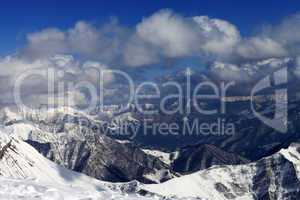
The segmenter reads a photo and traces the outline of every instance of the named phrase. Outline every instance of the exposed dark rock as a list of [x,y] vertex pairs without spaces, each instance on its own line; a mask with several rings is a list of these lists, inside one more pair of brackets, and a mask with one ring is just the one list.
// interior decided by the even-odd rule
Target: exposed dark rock
[[172,169],[177,172],[186,173],[190,173],[198,171],[204,169],[208,168],[214,165],[231,165],[244,164],[249,162],[248,160],[241,157],[233,153],[229,153],[218,148],[212,145],[203,145],[191,145],[180,149],[177,158],[173,161],[172,165]]
[[[158,159],[150,155],[146,154],[137,147],[125,145],[105,136],[100,136],[97,141],[81,141],[70,138],[65,138],[59,141],[49,144],[43,144],[32,141],[26,141],[36,148],[40,153],[57,163],[69,169],[84,173],[95,178],[102,180],[116,182],[125,182],[133,180],[138,180],[145,183],[153,183],[167,180],[171,178],[171,173],[161,173],[165,176],[158,177],[159,171],[168,171],[169,166],[168,166]],[[153,176],[153,179],[148,177],[147,175]]]

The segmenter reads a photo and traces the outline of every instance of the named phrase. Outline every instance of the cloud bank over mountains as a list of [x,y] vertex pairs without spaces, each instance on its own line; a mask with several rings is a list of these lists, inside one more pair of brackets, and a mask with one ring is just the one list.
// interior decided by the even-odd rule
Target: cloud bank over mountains
[[30,58],[36,58],[47,57],[56,54],[75,54],[87,59],[93,59],[98,60],[107,64],[117,64],[132,67],[137,67],[159,63],[164,59],[172,58],[195,57],[217,57],[224,58],[229,56],[234,51],[234,47],[240,42],[240,35],[236,27],[228,22],[218,19],[211,19],[206,16],[188,17],[184,17],[169,10],[161,10],[149,17],[145,18],[133,28],[128,28],[121,25],[115,21],[100,26],[96,26],[84,21],[77,22],[74,27],[67,30],[61,30],[54,28],[46,29],[39,32],[28,34],[27,39],[28,45],[19,53],[23,56]]
[[[293,58],[295,67],[294,74],[300,78],[299,56],[300,52],[300,14],[293,15],[284,19],[279,24],[266,26],[254,35],[243,37],[236,26],[225,20],[211,18],[207,16],[197,16],[191,17],[183,16],[170,10],[164,9],[144,18],[132,28],[121,25],[116,18],[107,23],[99,25],[80,20],[71,28],[64,30],[52,27],[32,33],[28,33],[26,39],[26,45],[14,54],[0,59],[0,72],[1,92],[6,95],[0,99],[1,102],[9,102],[12,96],[11,92],[17,76],[28,70],[38,68],[42,69],[49,68],[64,71],[64,76],[59,78],[65,81],[80,81],[89,80],[96,81],[98,77],[86,69],[90,67],[94,69],[118,69],[125,70],[139,68],[149,68],[157,66],[163,66],[166,61],[173,60],[177,61],[184,60],[187,66],[191,65],[190,59],[199,60],[210,63],[207,68],[213,74],[223,80],[232,80],[246,82],[252,79],[253,74],[260,73],[260,69],[267,72],[266,68],[281,62],[285,63],[289,62],[284,58]],[[26,93],[44,93],[47,89],[46,83],[40,80],[31,79],[27,85]],[[258,64],[263,59],[269,59],[266,64]],[[113,80],[113,77],[107,76],[107,81]]]
[[164,59],[188,57],[197,57],[205,59],[224,61],[249,60],[261,59],[273,57],[281,57],[300,54],[300,48],[299,44],[300,40],[299,30],[300,24],[300,15],[296,14],[285,19],[278,25],[264,27],[261,32],[249,37],[242,37],[237,27],[229,22],[219,19],[215,19],[204,16],[186,17],[169,10],[161,10],[148,17],[146,17],[134,27],[126,27],[121,25],[117,20],[113,20],[109,23],[98,26],[85,21],[78,21],[75,26],[67,30],[62,30],[55,28],[49,28],[33,33],[27,34],[27,45],[19,54],[28,58],[37,58],[46,57],[56,54],[66,54],[77,55],[83,58],[97,60],[106,64],[110,64],[137,67],[159,63]]

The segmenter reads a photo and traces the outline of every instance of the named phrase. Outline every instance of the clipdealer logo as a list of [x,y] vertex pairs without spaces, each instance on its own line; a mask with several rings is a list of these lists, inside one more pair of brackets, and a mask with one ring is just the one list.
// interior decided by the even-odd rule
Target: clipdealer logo
[[[129,103],[133,102],[137,110],[145,115],[158,113],[158,110],[144,110],[140,105],[140,99],[160,99],[159,110],[165,114],[170,115],[174,114],[178,112],[187,116],[191,113],[191,105],[199,113],[205,115],[226,114],[226,102],[222,100],[226,98],[227,91],[231,86],[235,85],[235,82],[223,83],[217,84],[207,80],[199,83],[196,87],[192,89],[190,78],[191,74],[188,68],[186,75],[185,91],[181,84],[173,81],[164,83],[161,87],[172,87],[176,89],[177,93],[167,94],[167,96],[162,96],[159,85],[154,82],[143,82],[136,86],[132,78],[127,73],[117,70],[103,70],[99,71],[95,70],[98,74],[100,87],[96,87],[93,82],[89,81],[71,82],[60,80],[63,76],[64,72],[55,70],[56,69],[36,69],[27,71],[23,73],[17,78],[14,90],[15,103],[21,108],[26,107],[22,100],[21,89],[25,80],[33,76],[44,77],[47,82],[48,93],[47,106],[52,107],[51,105],[61,101],[59,94],[71,94],[75,91],[82,89],[89,92],[90,96],[87,102],[87,107],[84,111],[93,111],[99,103],[102,111],[104,107],[104,78],[107,73],[117,75],[122,77],[128,81],[129,95]],[[267,125],[282,133],[286,133],[288,128],[287,120],[288,114],[287,88],[281,87],[287,83],[287,68],[285,67],[262,79],[252,88],[250,98],[251,109],[255,117]],[[226,134],[232,136],[235,132],[235,124],[227,122],[225,118],[219,119],[215,122],[211,123],[200,123],[197,119],[193,120],[186,120],[189,122],[184,124],[188,129],[187,133],[191,134],[195,132],[203,134],[216,132],[222,135]],[[268,89],[273,89],[274,86],[274,94],[275,106],[275,114],[273,118],[265,117],[263,112],[260,112],[255,109],[255,101],[258,93],[263,92]],[[199,102],[201,100],[211,101],[215,100],[220,102],[220,106],[212,108],[203,108]],[[62,105],[71,105],[73,96],[69,96],[63,95],[62,101]],[[173,107],[169,108],[167,103],[169,99],[174,99],[178,99],[178,103]],[[155,93],[150,95],[143,93],[143,89],[148,89],[151,88]],[[160,132],[164,132],[165,128],[165,124],[160,124],[159,128]],[[208,88],[213,92],[206,93],[202,88]],[[187,98],[187,104],[183,103],[183,98]],[[174,129],[172,123],[167,130]]]
[[[251,92],[251,109],[255,116],[261,121],[265,124],[274,129],[282,133],[286,133],[288,130],[288,96],[287,89],[285,86],[288,80],[287,79],[288,74],[287,70],[287,66],[273,73],[273,76],[269,75],[264,78],[257,83],[254,87]],[[277,87],[274,90],[275,109],[274,111],[275,113],[273,118],[269,118],[265,116],[256,110],[254,105],[255,101],[254,97],[257,93],[266,89],[269,89],[273,87]]]

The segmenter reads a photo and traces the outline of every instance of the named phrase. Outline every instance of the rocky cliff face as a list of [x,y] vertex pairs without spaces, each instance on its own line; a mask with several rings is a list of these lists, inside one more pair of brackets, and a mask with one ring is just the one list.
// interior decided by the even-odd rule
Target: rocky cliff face
[[72,138],[61,138],[60,141],[44,144],[29,140],[27,142],[40,151],[45,156],[51,160],[69,169],[86,174],[95,178],[102,180],[116,182],[124,182],[134,180],[138,180],[145,183],[157,183],[169,179],[173,176],[168,169],[169,167],[157,158],[147,155],[138,148],[133,146],[129,146],[117,142],[107,137],[99,137],[97,141],[79,141]]
[[224,151],[212,145],[205,145],[199,144],[201,145],[192,145],[184,147],[179,150],[175,159],[172,164],[172,169],[177,172],[184,173],[190,173],[198,171],[204,169],[206,169],[214,165],[231,165],[244,164],[249,162],[248,160],[241,157],[235,154]]

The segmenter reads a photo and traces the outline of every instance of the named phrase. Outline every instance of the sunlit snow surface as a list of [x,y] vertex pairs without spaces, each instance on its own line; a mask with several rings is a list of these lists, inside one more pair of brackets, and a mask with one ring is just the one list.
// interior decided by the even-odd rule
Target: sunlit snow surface
[[132,194],[118,193],[113,191],[98,189],[100,190],[90,190],[84,189],[80,187],[74,186],[61,186],[50,184],[42,184],[36,180],[26,179],[16,179],[0,177],[0,199],[3,200],[192,200],[195,198],[186,198],[178,199],[173,197],[169,198],[164,198],[156,196],[145,197],[136,194]]

